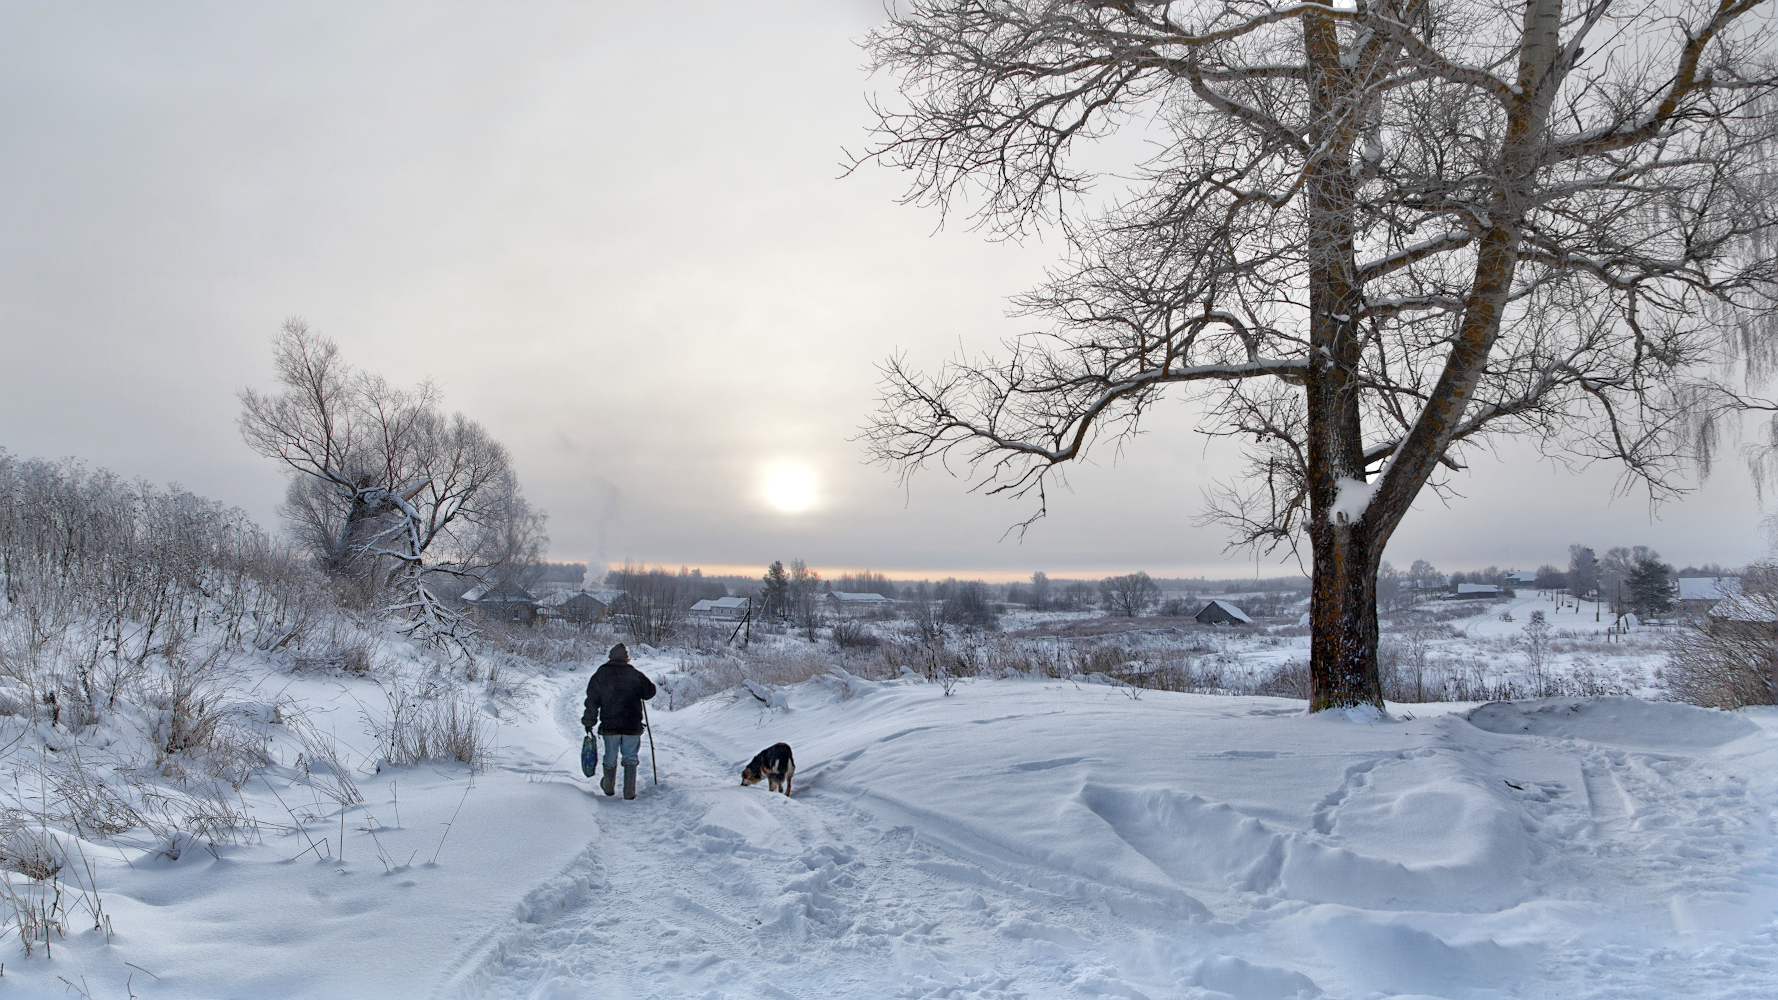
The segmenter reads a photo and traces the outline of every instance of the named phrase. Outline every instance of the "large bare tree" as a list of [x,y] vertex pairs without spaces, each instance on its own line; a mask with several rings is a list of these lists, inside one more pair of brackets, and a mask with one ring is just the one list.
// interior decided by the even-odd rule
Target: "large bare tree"
[[349,581],[377,606],[404,621],[403,633],[460,647],[472,629],[467,619],[443,604],[426,581],[439,575],[484,582],[504,582],[538,561],[545,543],[543,514],[532,510],[523,496],[505,448],[461,413],[445,417],[429,382],[407,391],[347,365],[333,341],[314,334],[301,320],[289,320],[273,344],[280,391],[271,395],[242,389],[240,425],[245,440],[257,452],[282,463],[291,481],[282,512],[322,567],[334,578]]
[[[1384,546],[1419,492],[1490,435],[1526,435],[1553,456],[1616,460],[1657,498],[1681,489],[1680,460],[1709,457],[1725,411],[1750,404],[1746,380],[1770,364],[1776,284],[1772,240],[1773,75],[1760,1],[1364,0],[1353,3],[916,0],[866,42],[877,67],[899,77],[903,100],[882,109],[872,159],[911,173],[910,199],[973,212],[992,234],[1015,234],[1047,219],[1060,224],[1071,251],[1046,285],[1018,301],[1050,326],[1009,343],[1002,358],[960,358],[927,375],[893,357],[869,440],[877,457],[907,473],[932,460],[963,457],[988,491],[1041,498],[1047,477],[1094,445],[1135,433],[1146,410],[1171,386],[1196,400],[1203,431],[1246,439],[1252,466],[1238,483],[1211,488],[1209,517],[1233,527],[1236,542],[1267,548],[1306,540],[1313,562],[1312,708],[1379,703],[1375,577]],[[1092,206],[1086,187],[1110,172],[1123,193]],[[1119,150],[1140,146],[1144,159],[1117,160]]]

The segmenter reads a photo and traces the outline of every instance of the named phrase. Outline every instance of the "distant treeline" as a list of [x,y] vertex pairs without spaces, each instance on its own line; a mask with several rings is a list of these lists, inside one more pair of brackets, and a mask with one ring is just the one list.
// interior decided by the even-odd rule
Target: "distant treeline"
[[[1085,609],[1102,603],[1107,584],[1140,576],[1145,589],[1153,593],[1152,603],[1159,603],[1162,595],[1266,595],[1270,600],[1307,593],[1311,582],[1301,575],[1266,578],[1151,578],[1141,573],[1101,578],[1064,578],[1036,572],[1027,580],[996,583],[952,577],[941,579],[894,579],[874,570],[857,571],[826,579],[806,567],[802,571],[809,593],[874,593],[898,601],[945,601],[962,587],[998,603],[1060,609]],[[770,569],[760,576],[703,574],[699,569],[648,569],[649,576],[674,576],[685,598],[732,596],[764,597],[772,605],[778,600]],[[548,581],[577,582],[576,570],[584,572],[584,563],[551,563],[542,579]],[[610,571],[603,579],[605,585],[623,589],[626,582],[635,584],[638,565]]]

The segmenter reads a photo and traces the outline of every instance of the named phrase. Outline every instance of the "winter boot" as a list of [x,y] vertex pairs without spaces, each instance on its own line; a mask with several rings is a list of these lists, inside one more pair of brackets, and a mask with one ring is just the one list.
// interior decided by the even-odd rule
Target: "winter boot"
[[624,775],[624,798],[629,799],[636,799],[637,771],[638,765],[625,763],[623,767]]
[[606,766],[603,770],[603,776],[600,786],[605,795],[610,796],[615,795],[615,787],[617,770],[615,766]]

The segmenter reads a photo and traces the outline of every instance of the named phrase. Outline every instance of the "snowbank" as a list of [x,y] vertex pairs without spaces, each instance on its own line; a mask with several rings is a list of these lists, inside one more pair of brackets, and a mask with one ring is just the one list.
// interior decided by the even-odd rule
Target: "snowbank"
[[[367,801],[346,811],[345,862],[306,843],[339,832],[339,813],[322,800],[288,804],[308,820],[239,846],[107,857],[90,845],[115,935],[73,929],[51,957],[6,956],[5,983],[18,996],[67,996],[64,978],[97,996],[186,997],[1179,997],[1193,1000],[1406,997],[1778,996],[1777,712],[1720,713],[1627,699],[1555,699],[1360,722],[1281,699],[1180,694],[1044,680],[974,681],[955,686],[831,675],[756,697],[739,691],[654,717],[661,782],[654,785],[645,743],[642,796],[634,803],[597,794],[577,769],[582,672],[537,678],[531,718],[504,713],[492,769],[473,778],[460,766],[425,765],[357,778]],[[370,753],[358,715],[370,692],[348,681],[293,680],[295,691],[360,759]],[[738,784],[741,765],[779,739],[793,744],[798,762],[794,799]],[[243,789],[253,809],[292,789],[288,762]]]

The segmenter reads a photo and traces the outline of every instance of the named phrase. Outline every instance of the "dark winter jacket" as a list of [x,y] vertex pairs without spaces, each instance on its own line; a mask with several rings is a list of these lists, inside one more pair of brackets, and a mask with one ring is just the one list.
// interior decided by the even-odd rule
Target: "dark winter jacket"
[[657,688],[645,675],[629,663],[606,662],[597,669],[589,681],[582,720],[584,728],[590,730],[597,724],[600,735],[640,735],[643,731],[643,701],[654,698]]

